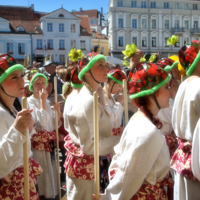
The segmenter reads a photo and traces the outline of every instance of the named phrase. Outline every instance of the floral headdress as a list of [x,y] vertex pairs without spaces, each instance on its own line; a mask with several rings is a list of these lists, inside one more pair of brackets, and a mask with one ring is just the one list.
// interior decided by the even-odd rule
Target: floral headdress
[[179,37],[175,35],[173,35],[167,40],[167,44],[171,46],[171,45],[175,45],[178,41]]
[[79,49],[74,49],[76,48],[72,49],[71,49],[68,55],[69,55],[69,60],[73,61],[71,62],[77,62],[75,61],[82,60],[80,59],[84,56],[84,52],[83,54],[82,51]]

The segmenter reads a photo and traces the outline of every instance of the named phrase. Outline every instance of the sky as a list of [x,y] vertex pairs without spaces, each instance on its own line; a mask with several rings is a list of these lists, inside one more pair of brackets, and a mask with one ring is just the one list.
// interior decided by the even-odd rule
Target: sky
[[101,10],[101,7],[103,7],[103,13],[107,13],[108,9],[109,0],[59,0],[17,0],[19,1],[13,0],[4,1],[6,0],[0,0],[0,5],[4,5],[21,6],[31,6],[31,4],[34,4],[34,10],[36,11],[51,12],[60,8],[61,8],[61,4],[63,3],[63,8],[71,12],[74,8],[77,11],[79,11],[81,7],[83,10],[96,9],[99,11]]

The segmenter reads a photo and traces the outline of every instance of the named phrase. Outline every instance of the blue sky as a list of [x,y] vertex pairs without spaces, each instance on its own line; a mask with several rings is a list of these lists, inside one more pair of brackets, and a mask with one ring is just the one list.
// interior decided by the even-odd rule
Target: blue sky
[[37,11],[51,12],[61,7],[61,2],[63,2],[63,8],[71,12],[73,8],[74,9],[78,11],[80,10],[80,8],[81,6],[83,10],[94,9],[101,10],[101,7],[103,7],[103,13],[107,13],[109,0],[59,0],[61,1],[55,0],[17,0],[19,1],[13,0],[8,0],[8,2],[4,0],[0,0],[0,5],[6,5],[27,6],[33,4],[34,4],[34,8],[36,12]]

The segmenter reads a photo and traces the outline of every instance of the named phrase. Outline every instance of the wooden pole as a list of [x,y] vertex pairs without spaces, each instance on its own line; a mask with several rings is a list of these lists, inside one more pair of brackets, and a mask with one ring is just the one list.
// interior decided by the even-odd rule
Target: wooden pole
[[[57,143],[56,141],[57,145],[57,177],[58,183],[57,188],[58,186],[58,192],[59,200],[61,200],[60,185],[60,173],[59,158],[59,144],[58,129],[58,114],[56,110],[55,111],[55,123],[56,135]],[[57,103],[57,78],[55,75],[54,80],[54,91],[55,99],[55,103]]]
[[123,80],[123,84],[124,98],[124,107],[125,121],[125,125],[129,124],[128,123],[128,119],[129,121],[128,116],[128,107],[127,92],[127,82],[124,78]]
[[109,105],[109,99],[108,90],[108,86],[107,82],[104,82],[105,90],[106,99],[108,103],[108,107]]
[[95,194],[96,200],[99,200],[100,186],[99,163],[99,128],[98,111],[98,96],[97,92],[94,92],[93,94],[94,102],[93,106],[94,126],[94,164],[95,178],[95,182],[94,180],[95,186]]
[[184,75],[182,73],[181,78],[181,84],[184,80]]
[[[28,140],[29,140],[28,127],[23,134],[27,138],[23,145],[23,153],[24,169],[24,198],[25,200],[29,200],[30,198],[29,176],[29,155]],[[27,99],[28,98],[24,97],[22,99],[22,109],[27,109]]]

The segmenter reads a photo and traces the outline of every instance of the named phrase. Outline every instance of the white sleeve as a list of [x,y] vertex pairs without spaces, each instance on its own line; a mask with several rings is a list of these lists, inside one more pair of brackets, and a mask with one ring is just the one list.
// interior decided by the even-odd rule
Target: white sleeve
[[[120,200],[131,199],[132,196],[137,193],[144,181],[147,176],[150,172],[152,168],[155,163],[160,151],[163,147],[165,140],[163,136],[158,136],[158,134],[151,134],[150,136],[144,137],[139,137],[132,140],[127,137],[125,141],[121,140],[120,143],[123,143],[119,146],[124,147],[124,151],[119,151],[118,155],[116,154],[112,159],[117,163],[118,169],[116,174],[109,184],[104,195],[99,199],[103,200],[104,199],[109,200],[116,199]],[[132,130],[131,131],[132,134]]]
[[51,116],[47,111],[43,109],[39,109],[32,103],[28,102],[28,107],[29,109],[33,109],[32,113],[31,113],[33,118],[37,124],[38,122],[42,127],[46,127],[47,126]]
[[3,120],[0,120],[0,125],[1,129],[0,129],[3,134],[4,134],[1,140],[0,141],[0,163],[1,161],[0,168],[0,178],[2,178],[4,177],[20,165],[24,164],[23,163],[23,144],[26,140],[26,138],[23,134],[18,131],[12,126],[8,130]]
[[105,110],[110,114],[111,118],[111,122],[112,124],[118,122],[120,127],[121,124],[121,116],[123,112],[124,108],[123,107],[119,102],[115,102],[113,107],[111,108],[108,104],[107,100],[105,97],[106,101],[106,105]]

